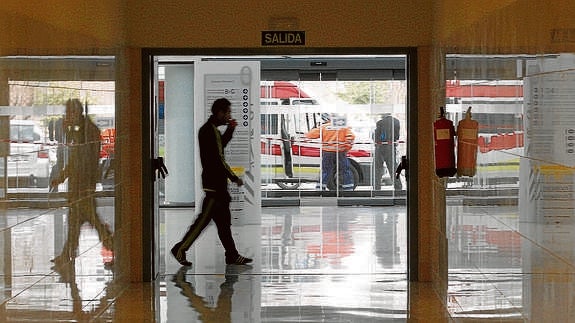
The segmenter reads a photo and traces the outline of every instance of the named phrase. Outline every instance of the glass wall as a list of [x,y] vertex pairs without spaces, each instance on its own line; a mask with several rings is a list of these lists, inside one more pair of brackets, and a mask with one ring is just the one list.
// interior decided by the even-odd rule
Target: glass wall
[[406,154],[407,122],[406,114],[407,102],[406,58],[402,56],[359,56],[339,56],[295,57],[262,60],[261,107],[261,117],[262,194],[265,199],[313,197],[340,197],[350,201],[356,199],[385,200],[392,204],[396,198],[402,200],[405,196],[406,185],[404,173],[396,180],[395,172],[402,156]]
[[[39,286],[48,285],[50,290],[36,289],[42,298],[71,299],[76,303],[83,300],[106,296],[101,293],[114,277],[115,247],[119,242],[114,240],[115,218],[115,183],[114,178],[116,89],[115,74],[115,58],[107,56],[73,57],[27,57],[0,57],[0,189],[0,232],[0,243],[5,251],[1,260],[1,289],[8,293],[20,293],[22,275]],[[102,270],[108,278],[80,288],[76,283],[76,275],[102,274]],[[14,317],[19,305],[8,301],[5,305],[6,317]],[[58,308],[62,313],[73,312],[74,305]],[[51,282],[55,277],[63,284],[60,288]],[[63,291],[71,294],[63,296]]]
[[406,104],[406,80],[340,81],[297,81],[262,81],[261,109],[262,113],[262,176],[265,191],[271,193],[282,189],[281,194],[294,190],[301,192],[332,192],[334,196],[355,196],[350,192],[365,192],[362,196],[381,195],[383,191],[400,194],[405,188],[405,179],[402,175],[399,180],[395,180],[395,171],[401,155],[406,155]]
[[[544,318],[550,307],[564,308],[565,304],[549,302],[544,293],[566,292],[565,299],[572,299],[571,291],[536,279],[527,279],[522,275],[537,272],[561,272],[551,259],[558,257],[571,264],[573,256],[572,220],[575,208],[574,197],[573,167],[575,115],[575,93],[572,88],[575,81],[575,55],[571,54],[531,55],[451,55],[447,56],[446,93],[446,116],[458,125],[470,107],[472,117],[478,124],[476,172],[474,176],[455,176],[447,179],[447,234],[449,238],[449,294],[458,295],[464,290],[484,290],[487,284],[494,293],[468,294],[458,300],[468,299],[469,304],[453,304],[453,317],[480,317],[479,312],[505,313],[505,318]],[[468,309],[475,306],[476,313],[459,313],[457,307]]]
[[[518,180],[519,160],[523,153],[524,140],[523,115],[523,80],[520,72],[516,73],[518,63],[524,62],[526,58],[512,56],[500,57],[486,57],[481,59],[476,56],[448,56],[448,66],[453,67],[447,71],[446,80],[446,117],[453,121],[456,128],[466,116],[467,111],[471,111],[471,118],[478,122],[477,141],[477,156],[475,174],[471,176],[458,176],[449,179],[448,189],[454,193],[461,189],[481,188],[483,196],[505,188],[517,188]],[[493,70],[489,71],[481,71],[476,64],[489,64]]]
[[[450,292],[457,293],[464,286],[480,289],[486,282],[483,278],[486,272],[496,272],[500,279],[494,283],[512,299],[522,299],[522,281],[513,275],[522,272],[520,239],[516,230],[518,225],[519,170],[520,160],[524,154],[524,143],[523,82],[521,64],[526,58],[521,56],[489,56],[449,55],[447,59],[445,116],[454,122],[456,128],[466,117],[467,110],[471,112],[471,118],[477,122],[476,157],[475,175],[469,176],[455,176],[447,179],[447,211],[446,226],[449,239],[449,274]],[[514,304],[496,301],[497,296],[486,293],[481,302],[476,299],[480,295],[470,295],[469,302],[482,303],[481,310],[489,311],[506,307],[507,314],[513,317],[521,314]],[[458,155],[457,164],[462,166],[464,157]],[[464,142],[457,141],[457,151]],[[455,307],[452,315],[459,316]]]

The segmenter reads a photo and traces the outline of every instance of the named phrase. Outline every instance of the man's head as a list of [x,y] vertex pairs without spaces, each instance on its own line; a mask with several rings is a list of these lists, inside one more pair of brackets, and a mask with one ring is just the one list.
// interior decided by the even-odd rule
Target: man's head
[[223,125],[228,123],[231,118],[231,102],[225,98],[221,98],[214,101],[211,108],[212,115],[214,116],[218,124],[219,125]]
[[77,99],[69,99],[66,103],[66,107],[64,119],[64,127],[79,125],[82,119],[82,115],[83,109],[82,103]]

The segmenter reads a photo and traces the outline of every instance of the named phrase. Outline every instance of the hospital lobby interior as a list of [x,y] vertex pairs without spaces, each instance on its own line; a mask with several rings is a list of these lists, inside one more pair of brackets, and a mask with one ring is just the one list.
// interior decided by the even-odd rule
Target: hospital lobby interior
[[[31,2],[5,0],[0,9],[0,318],[4,322],[575,322],[575,157],[575,2],[566,0],[456,1],[452,0],[267,2],[154,1],[130,0]],[[192,265],[183,267],[170,252],[200,212],[203,195],[197,131],[209,116],[209,106],[217,95],[232,100],[232,116],[240,121],[224,157],[245,183],[241,188],[230,182],[233,239],[240,254],[254,260],[250,265],[227,264],[216,226],[211,222],[185,255]],[[347,154],[353,190],[338,169],[324,179],[322,141],[305,135],[328,119],[337,127],[350,127],[355,141]],[[400,129],[395,139],[374,137],[377,121],[393,114]],[[393,167],[377,162],[378,144],[394,146]],[[83,124],[69,126],[71,101],[82,107]],[[90,123],[100,130],[99,139],[73,138],[75,132],[86,134]],[[468,116],[477,121],[472,132],[457,128]],[[97,168],[77,165],[95,165],[86,150],[98,146]],[[449,159],[454,156],[447,176],[439,163]],[[440,140],[452,141],[449,152],[437,147]],[[450,121],[454,129],[444,128],[437,120]]]

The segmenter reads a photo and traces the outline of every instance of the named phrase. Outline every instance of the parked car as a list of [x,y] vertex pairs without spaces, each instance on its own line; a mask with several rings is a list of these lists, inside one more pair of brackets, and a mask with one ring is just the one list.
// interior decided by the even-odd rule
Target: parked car
[[50,156],[56,156],[51,150],[55,149],[46,139],[37,121],[29,120],[10,120],[10,153],[7,159],[7,174],[9,187],[47,187],[50,170]]

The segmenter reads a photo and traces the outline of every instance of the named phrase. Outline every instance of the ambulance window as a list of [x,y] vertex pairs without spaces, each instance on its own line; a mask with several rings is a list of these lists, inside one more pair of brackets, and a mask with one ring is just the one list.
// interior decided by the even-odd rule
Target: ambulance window
[[295,133],[300,134],[304,134],[308,130],[304,128],[304,124],[302,121],[303,114],[299,113],[297,113],[293,115],[292,116],[293,129],[295,129]]
[[318,113],[306,113],[305,116],[305,124],[307,128],[306,127],[305,131],[308,132],[312,129],[320,126],[321,124],[320,120],[321,120]]

